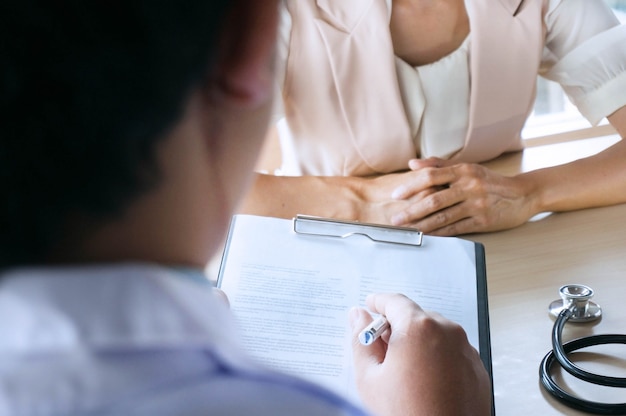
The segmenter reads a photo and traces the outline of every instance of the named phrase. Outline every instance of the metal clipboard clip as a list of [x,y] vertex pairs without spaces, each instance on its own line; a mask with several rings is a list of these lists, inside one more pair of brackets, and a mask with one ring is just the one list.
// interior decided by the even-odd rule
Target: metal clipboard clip
[[295,233],[320,236],[346,238],[355,235],[360,235],[365,236],[375,242],[389,243],[413,246],[422,246],[423,233],[415,229],[406,227],[389,226],[351,221],[324,218],[299,214],[293,218],[293,229]]

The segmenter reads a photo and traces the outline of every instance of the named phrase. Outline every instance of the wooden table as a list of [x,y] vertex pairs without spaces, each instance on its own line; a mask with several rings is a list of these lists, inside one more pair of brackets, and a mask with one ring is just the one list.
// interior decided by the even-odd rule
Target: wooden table
[[[502,232],[467,236],[467,238],[485,244],[486,253],[496,415],[538,415],[583,414],[560,404],[543,390],[539,381],[538,370],[541,360],[551,348],[550,336],[554,320],[548,315],[548,304],[559,298],[558,290],[563,284],[582,283],[595,289],[594,300],[603,307],[603,317],[599,322],[590,324],[567,324],[563,335],[567,340],[591,334],[626,333],[626,205],[541,216],[520,227]],[[509,174],[561,163],[598,152],[618,140],[618,136],[613,136],[528,148],[523,152],[506,155],[488,164],[491,168]],[[626,346],[593,347],[577,354],[579,364],[590,371],[626,377]],[[579,396],[594,401],[626,402],[626,389],[608,388],[583,383],[566,374],[557,372],[558,379]]]

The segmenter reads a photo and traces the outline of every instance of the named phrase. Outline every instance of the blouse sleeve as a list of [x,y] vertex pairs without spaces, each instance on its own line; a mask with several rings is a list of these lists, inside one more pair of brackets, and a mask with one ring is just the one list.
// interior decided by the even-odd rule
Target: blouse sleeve
[[626,47],[626,25],[620,25],[617,18],[603,0],[551,0],[545,20],[547,30],[546,45],[543,57],[541,75],[560,84],[569,98],[586,118],[594,125],[626,104]]

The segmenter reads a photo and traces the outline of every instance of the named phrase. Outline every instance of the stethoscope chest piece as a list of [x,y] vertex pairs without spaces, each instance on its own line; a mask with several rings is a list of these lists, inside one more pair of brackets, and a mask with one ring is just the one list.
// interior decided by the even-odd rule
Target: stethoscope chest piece
[[549,307],[549,311],[556,319],[563,309],[569,309],[572,313],[568,320],[571,322],[588,322],[596,320],[600,318],[602,314],[601,307],[596,303],[590,300],[594,294],[594,290],[587,286],[578,284],[563,285],[559,290],[559,293],[561,298],[550,303]]

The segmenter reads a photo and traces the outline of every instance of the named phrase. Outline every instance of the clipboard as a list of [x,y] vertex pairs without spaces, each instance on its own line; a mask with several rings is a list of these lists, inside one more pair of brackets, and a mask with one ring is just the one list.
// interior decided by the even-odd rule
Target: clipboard
[[[423,238],[423,233],[415,228],[392,226],[334,219],[298,214],[293,220],[293,229],[295,233],[325,237],[347,238],[357,235],[365,236],[374,242],[407,245],[417,247],[422,246]],[[489,326],[488,299],[486,277],[486,266],[484,246],[480,243],[475,243],[477,275],[478,319],[481,324],[479,352],[483,363],[492,377],[492,370],[491,347]]]
[[[459,238],[427,236],[416,229],[299,215],[291,220],[247,215],[235,215],[232,220],[222,256],[217,283],[229,296],[231,307],[244,333],[244,346],[256,358],[280,370],[299,375],[315,370],[300,368],[298,363],[293,369],[285,360],[303,346],[299,344],[302,334],[290,338],[276,332],[283,322],[297,322],[287,325],[290,333],[293,326],[307,328],[307,332],[319,334],[327,329],[316,327],[316,315],[329,315],[326,310],[335,309],[340,314],[359,300],[341,301],[333,307],[315,307],[326,292],[336,297],[341,290],[351,291],[364,284],[368,289],[374,288],[389,292],[401,287],[412,288],[412,280],[423,281],[416,291],[417,295],[408,295],[426,309],[436,310],[451,319],[456,320],[436,308],[447,299],[431,287],[442,287],[444,291],[449,289],[456,298],[447,302],[451,308],[467,308],[458,312],[459,319],[468,319],[472,328],[467,337],[478,350],[483,363],[492,379],[492,368],[486,273],[485,253],[483,244]],[[318,377],[306,377],[336,391],[341,383],[322,374]],[[259,346],[259,330],[262,337],[267,330],[267,342],[272,345]],[[311,319],[306,325],[297,323],[298,316]],[[334,337],[345,331],[343,324],[338,324]],[[308,355],[292,359],[295,364],[309,359]],[[283,310],[282,315],[269,318],[274,309]],[[466,288],[468,293],[456,293],[457,286]],[[463,284],[458,284],[454,277],[463,275]],[[399,283],[400,273],[410,276]],[[257,332],[253,337],[247,338],[248,332]],[[323,283],[334,278],[332,285]],[[291,346],[284,350],[279,350],[284,345]],[[274,354],[271,348],[280,348]]]

